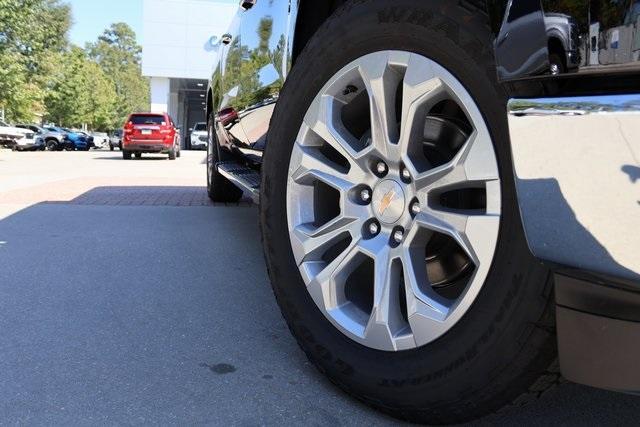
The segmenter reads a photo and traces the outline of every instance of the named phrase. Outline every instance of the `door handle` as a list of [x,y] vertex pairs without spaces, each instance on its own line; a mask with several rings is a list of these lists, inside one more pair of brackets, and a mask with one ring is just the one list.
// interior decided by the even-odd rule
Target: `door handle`
[[232,38],[231,34],[225,33],[227,34],[222,35],[221,38],[221,42],[225,45],[231,44]]
[[240,7],[245,11],[250,9],[256,4],[257,0],[241,0],[240,3]]

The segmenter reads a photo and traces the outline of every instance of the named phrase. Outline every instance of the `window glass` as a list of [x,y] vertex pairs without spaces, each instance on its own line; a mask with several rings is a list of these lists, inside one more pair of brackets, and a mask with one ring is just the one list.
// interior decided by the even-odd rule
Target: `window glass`
[[509,10],[509,14],[507,22],[512,22],[523,17],[540,10],[541,9],[539,0],[519,0],[515,1],[512,1]]
[[143,124],[152,125],[161,125],[165,123],[165,118],[161,115],[132,115],[130,121],[135,125],[145,125]]

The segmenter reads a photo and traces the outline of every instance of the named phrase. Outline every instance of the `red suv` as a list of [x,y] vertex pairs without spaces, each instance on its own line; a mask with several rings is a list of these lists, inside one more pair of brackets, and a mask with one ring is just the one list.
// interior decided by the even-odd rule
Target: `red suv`
[[143,153],[163,153],[168,154],[170,160],[175,160],[176,157],[180,157],[180,137],[179,132],[170,116],[165,113],[133,113],[128,118],[124,126],[122,142],[122,153],[125,160],[131,159],[133,153],[137,159],[141,157]]

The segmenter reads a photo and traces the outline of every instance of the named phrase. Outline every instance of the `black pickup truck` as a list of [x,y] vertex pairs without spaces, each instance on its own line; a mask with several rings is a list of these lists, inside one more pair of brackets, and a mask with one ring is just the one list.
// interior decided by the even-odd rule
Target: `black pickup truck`
[[248,192],[260,206],[259,218],[266,262],[276,299],[290,328],[309,359],[341,389],[376,408],[405,420],[432,423],[464,422],[533,399],[558,383],[561,375],[574,382],[625,392],[640,392],[640,206],[640,34],[637,1],[469,0],[243,0],[228,33],[221,37],[220,55],[210,79],[206,104],[208,123],[207,187],[213,201],[233,202]]

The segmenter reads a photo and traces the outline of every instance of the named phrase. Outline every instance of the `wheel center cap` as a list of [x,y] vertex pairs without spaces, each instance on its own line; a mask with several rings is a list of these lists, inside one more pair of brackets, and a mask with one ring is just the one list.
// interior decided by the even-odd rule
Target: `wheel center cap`
[[406,203],[404,191],[399,183],[391,179],[387,179],[382,181],[374,188],[372,197],[374,213],[379,220],[384,223],[390,224],[394,223],[400,219],[404,211]]

